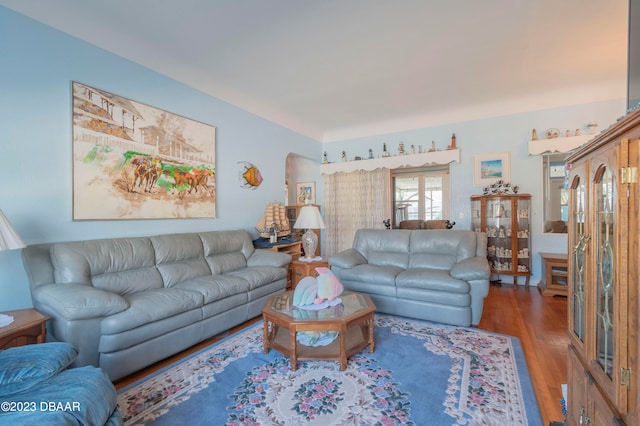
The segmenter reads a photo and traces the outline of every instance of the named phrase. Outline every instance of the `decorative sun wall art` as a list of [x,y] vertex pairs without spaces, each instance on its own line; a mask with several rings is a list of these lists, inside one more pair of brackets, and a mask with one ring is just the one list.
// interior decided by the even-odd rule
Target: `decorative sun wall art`
[[216,177],[215,158],[216,128],[181,116],[73,81],[72,85],[73,107],[73,220],[167,219],[182,218],[216,218]]

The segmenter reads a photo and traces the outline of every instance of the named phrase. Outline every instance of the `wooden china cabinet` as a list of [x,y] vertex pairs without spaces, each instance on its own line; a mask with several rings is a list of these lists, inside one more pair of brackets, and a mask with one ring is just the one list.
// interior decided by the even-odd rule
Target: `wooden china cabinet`
[[531,194],[504,194],[471,196],[472,212],[471,228],[477,232],[483,232],[487,234],[488,240],[487,255],[492,274],[513,276],[516,284],[518,277],[525,277],[525,286],[528,286],[531,273],[530,211],[531,201]]
[[638,217],[640,210],[637,170],[640,160],[640,109],[629,114],[568,157],[566,162],[570,165],[569,272],[569,297],[568,326],[569,330],[567,424],[572,425],[640,425],[639,374],[639,301],[640,293],[638,281],[640,231]]

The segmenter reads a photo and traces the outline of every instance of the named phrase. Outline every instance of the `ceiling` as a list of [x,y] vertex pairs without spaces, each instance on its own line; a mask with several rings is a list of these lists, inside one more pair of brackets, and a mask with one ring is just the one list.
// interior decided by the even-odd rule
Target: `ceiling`
[[0,4],[48,25],[314,139],[327,142],[515,113],[626,97],[627,30],[628,0],[401,0],[107,0],[0,0]]

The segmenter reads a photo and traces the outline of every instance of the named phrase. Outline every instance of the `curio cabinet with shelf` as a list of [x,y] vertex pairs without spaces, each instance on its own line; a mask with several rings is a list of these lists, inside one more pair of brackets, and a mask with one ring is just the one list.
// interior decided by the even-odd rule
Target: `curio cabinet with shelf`
[[517,283],[519,277],[523,277],[525,286],[528,286],[531,273],[531,249],[530,228],[531,194],[506,194],[480,195],[471,197],[471,209],[472,213],[471,226],[473,231],[486,233],[488,238],[487,256],[493,275],[506,275],[513,276],[513,282]]
[[638,301],[640,294],[638,283],[639,254],[638,249],[640,231],[638,217],[640,210],[637,176],[637,168],[640,161],[640,110],[631,113],[572,154],[566,159],[570,167],[569,258],[569,289],[568,324],[570,343],[568,354],[568,376],[567,425],[593,425],[640,424],[638,387],[639,381]]

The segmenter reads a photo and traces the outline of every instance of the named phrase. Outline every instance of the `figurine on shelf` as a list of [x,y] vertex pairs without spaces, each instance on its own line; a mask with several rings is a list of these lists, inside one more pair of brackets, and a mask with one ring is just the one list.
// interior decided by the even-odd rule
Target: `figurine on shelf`
[[401,156],[405,155],[404,146],[404,145],[401,141],[399,144],[398,151],[400,156],[401,154]]
[[369,149],[368,154],[369,152],[368,157],[368,159],[372,159],[374,158],[372,149]]
[[574,133],[575,136],[580,136],[581,134],[580,130],[578,127],[575,131],[575,135]]
[[432,145],[428,152],[435,152],[436,150],[436,148],[435,141],[432,141]]
[[412,144],[410,149],[410,153],[413,154],[417,153],[415,151],[415,145]]
[[450,145],[446,148],[449,150],[457,149],[456,141],[456,137],[455,133],[453,133],[451,139],[451,145]]
[[328,164],[329,163],[327,157],[327,155],[326,150],[323,155],[323,162],[321,163],[326,164]]
[[342,161],[345,162],[347,161],[346,151],[342,151]]
[[568,130],[566,130],[565,135],[565,137],[569,137],[571,136],[571,132]]
[[386,143],[383,143],[383,152],[382,157],[390,157],[390,155],[387,150],[387,147]]
[[532,140],[536,140],[538,139],[537,136],[537,132],[535,128],[532,131]]

